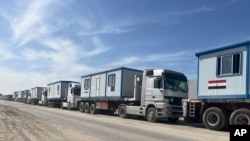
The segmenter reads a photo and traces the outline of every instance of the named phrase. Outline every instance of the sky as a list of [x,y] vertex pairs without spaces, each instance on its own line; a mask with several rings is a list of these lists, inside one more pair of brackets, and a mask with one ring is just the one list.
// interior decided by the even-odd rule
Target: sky
[[249,16],[250,10],[250,0],[7,0],[0,0],[0,93],[7,94],[11,94],[15,91],[30,89],[34,87],[43,87],[50,83],[63,80],[81,81],[81,76],[106,70],[122,67],[127,67],[141,70],[149,68],[160,68],[173,70],[182,72],[186,75],[188,79],[196,79],[197,75],[197,60],[195,53],[236,43],[243,42],[250,39],[250,20]]

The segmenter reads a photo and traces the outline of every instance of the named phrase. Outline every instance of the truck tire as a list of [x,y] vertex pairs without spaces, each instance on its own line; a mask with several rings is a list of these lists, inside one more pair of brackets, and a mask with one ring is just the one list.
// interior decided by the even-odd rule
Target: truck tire
[[167,118],[168,122],[172,123],[176,123],[179,119],[180,118],[175,118],[169,117]]
[[150,122],[157,122],[156,111],[157,110],[153,107],[152,107],[147,110],[146,119]]
[[119,109],[118,113],[121,118],[127,118],[126,106],[125,105],[121,105],[119,108]]
[[90,107],[88,102],[86,102],[84,106],[84,109],[85,113],[89,113],[90,111]]
[[80,113],[81,112],[85,112],[84,107],[84,103],[82,101],[79,106]]
[[228,120],[227,117],[226,112],[221,109],[217,107],[211,107],[207,109],[206,109],[203,115],[203,123],[206,128],[213,130],[221,130],[225,128],[228,124]]
[[93,102],[90,106],[90,113],[93,114],[97,114],[98,113],[98,109],[97,111],[96,107],[94,103]]
[[238,109],[233,112],[230,117],[229,121],[230,125],[250,125],[250,110],[243,108],[239,109]]

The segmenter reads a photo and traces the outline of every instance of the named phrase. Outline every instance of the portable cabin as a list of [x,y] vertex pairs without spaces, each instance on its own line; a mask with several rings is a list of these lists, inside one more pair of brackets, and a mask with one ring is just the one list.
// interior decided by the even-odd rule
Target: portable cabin
[[198,69],[197,90],[199,99],[228,98],[249,98],[249,92],[250,94],[249,85],[249,70],[250,72],[249,65],[249,50],[250,40],[245,42],[239,43],[210,50],[203,52],[197,53],[196,55],[198,58]]
[[23,102],[27,103],[28,101],[28,99],[30,96],[31,95],[30,90],[24,90],[23,93],[23,97],[22,102]]
[[[48,100],[51,99],[63,99],[67,97],[68,87],[69,83],[75,82],[73,81],[58,81],[56,82],[55,82],[48,84],[48,94],[47,96]],[[78,83],[80,82],[76,82],[74,83]]]
[[17,91],[16,94],[17,98],[16,96],[16,101],[21,102],[23,102],[25,98],[25,91]]
[[41,99],[42,91],[43,88],[46,88],[44,87],[33,87],[35,88],[31,88],[31,99]]
[[81,78],[81,98],[126,98],[133,97],[134,91],[134,76],[137,75],[142,75],[143,71],[129,68],[122,67],[120,68],[114,69],[101,72],[83,76]]

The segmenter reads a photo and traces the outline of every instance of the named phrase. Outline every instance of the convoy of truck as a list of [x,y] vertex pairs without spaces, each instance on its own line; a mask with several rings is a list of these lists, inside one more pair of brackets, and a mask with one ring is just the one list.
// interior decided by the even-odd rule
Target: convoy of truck
[[202,122],[206,128],[213,130],[220,130],[227,129],[229,125],[250,125],[250,91],[249,87],[250,73],[249,63],[250,59],[249,54],[250,41],[240,43],[227,46],[202,52],[196,54],[198,61],[198,71],[197,80],[187,80],[187,78],[183,73],[170,70],[160,69],[149,69],[139,70],[123,67],[91,74],[85,75],[81,77],[81,83],[72,81],[58,81],[48,84],[47,87],[35,87],[30,90],[18,91],[13,93],[12,99],[16,101],[51,107],[57,107],[71,109],[78,109],[82,112],[94,114],[100,113],[100,111],[107,111],[111,113],[118,114],[121,118],[125,118],[131,115],[143,117],[152,123],[162,119],[166,119],[170,122],[177,122],[180,117],[184,117],[185,121],[190,122]]

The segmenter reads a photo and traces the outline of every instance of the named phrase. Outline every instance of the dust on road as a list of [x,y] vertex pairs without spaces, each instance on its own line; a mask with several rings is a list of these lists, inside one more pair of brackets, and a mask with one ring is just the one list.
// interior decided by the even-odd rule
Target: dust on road
[[69,141],[76,140],[80,141],[83,140],[89,140],[86,138],[76,138],[77,136],[72,133],[65,127],[50,122],[26,112],[25,112],[13,107],[0,105],[0,141],[53,141]]

